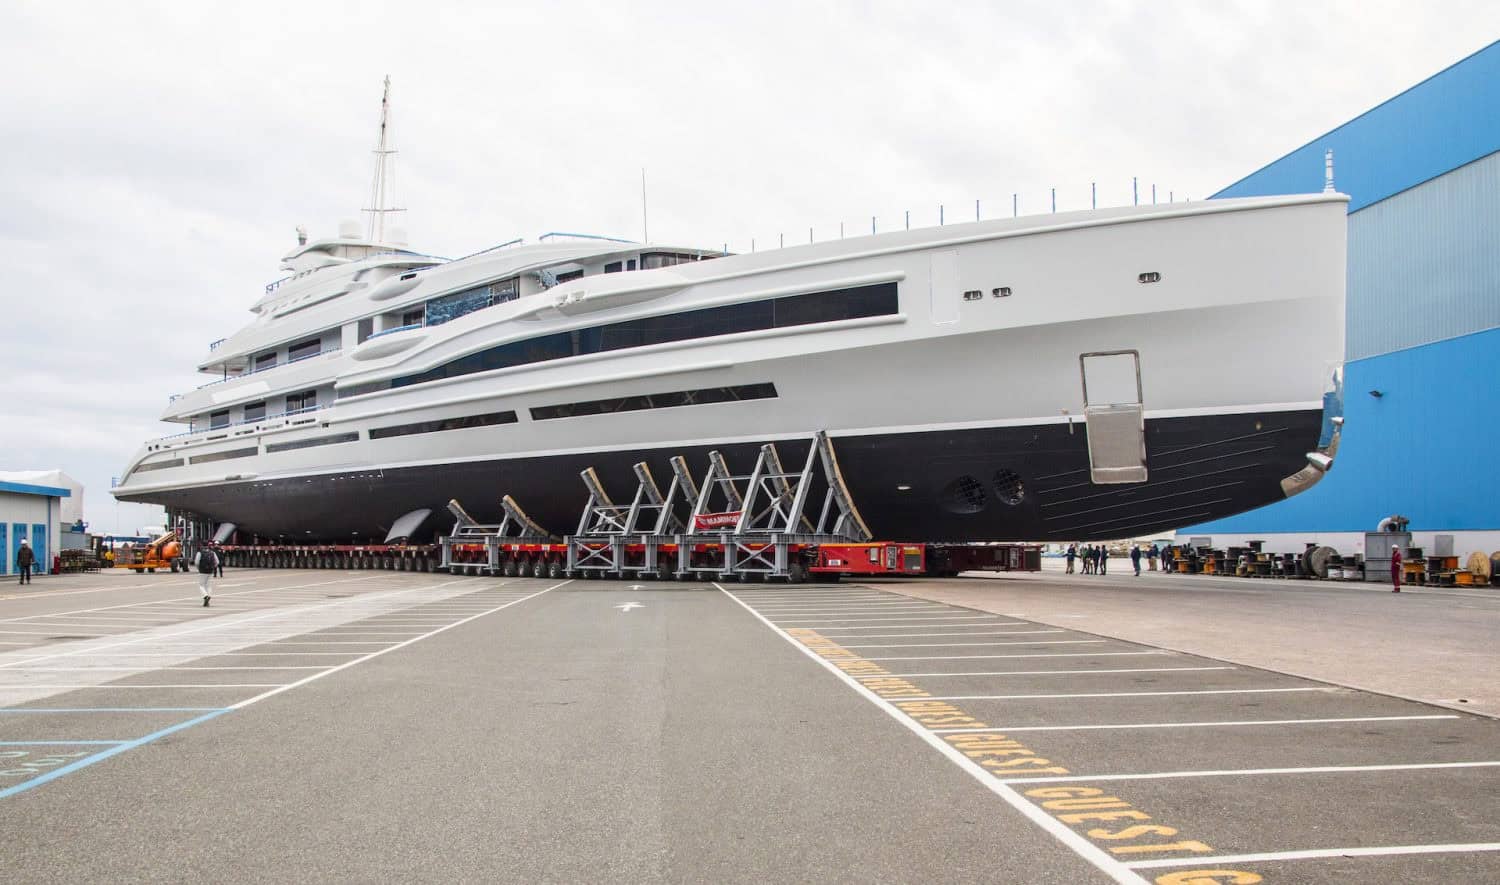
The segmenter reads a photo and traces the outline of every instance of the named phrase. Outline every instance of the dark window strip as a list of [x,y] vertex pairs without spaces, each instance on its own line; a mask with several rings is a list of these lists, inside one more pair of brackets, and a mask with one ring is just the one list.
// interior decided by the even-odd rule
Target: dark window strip
[[372,440],[399,436],[517,423],[517,417],[514,411],[500,412],[443,419],[371,429],[368,434]]
[[335,444],[357,441],[360,435],[355,431],[281,443],[269,444],[265,447],[268,453],[272,453]]
[[631,320],[512,342],[465,356],[423,373],[395,378],[390,386],[400,387],[469,374],[596,353],[761,330],[789,327],[898,313],[897,285],[893,282],[859,287],[756,301]]
[[776,398],[778,395],[773,383],[756,384],[652,394],[534,407],[529,411],[533,420],[541,420],[706,404]]
[[189,459],[190,463],[195,464],[248,457],[258,454],[258,447],[247,448],[223,451],[194,456]]
[[138,465],[132,473],[139,473],[171,468],[180,467],[184,465],[184,460],[179,458]]

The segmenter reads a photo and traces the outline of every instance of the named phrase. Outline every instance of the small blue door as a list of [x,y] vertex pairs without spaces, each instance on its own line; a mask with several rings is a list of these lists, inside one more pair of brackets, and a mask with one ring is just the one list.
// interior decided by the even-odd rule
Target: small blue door
[[11,542],[7,565],[12,573],[19,571],[15,565],[17,555],[20,548],[22,539],[26,538],[27,532],[27,524],[21,523],[14,523],[11,527]]
[[52,565],[48,549],[48,532],[46,524],[32,524],[31,543],[36,560],[33,571],[42,574],[49,574]]
[[4,553],[3,561],[0,561],[0,575],[7,575],[11,573],[11,564],[13,560],[11,555],[9,555],[8,534],[8,525],[0,521],[0,553]]

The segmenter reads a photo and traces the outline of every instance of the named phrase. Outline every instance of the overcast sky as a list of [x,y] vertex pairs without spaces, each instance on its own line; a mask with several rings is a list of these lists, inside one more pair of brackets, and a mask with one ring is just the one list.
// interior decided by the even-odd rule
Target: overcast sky
[[936,224],[940,204],[954,220],[1010,214],[1013,193],[1023,214],[1048,211],[1054,186],[1060,210],[1088,207],[1090,182],[1098,181],[1100,206],[1129,203],[1134,175],[1145,199],[1200,199],[1500,37],[1500,4],[1493,2],[1227,2],[1113,2],[699,3],[87,3],[10,1],[0,8],[0,263],[2,267],[0,470],[61,468],[88,486],[85,514],[96,531],[160,524],[159,509],[115,504],[106,489],[142,440],[178,429],[156,422],[170,394],[207,381],[191,371],[210,342],[236,331],[303,223],[316,235],[330,235],[367,200],[382,76],[393,77],[396,195],[414,248],[458,256],[513,238],[558,230],[641,237],[641,169],[647,170],[651,240],[743,250],[789,244],[867,231],[873,214],[884,228]]

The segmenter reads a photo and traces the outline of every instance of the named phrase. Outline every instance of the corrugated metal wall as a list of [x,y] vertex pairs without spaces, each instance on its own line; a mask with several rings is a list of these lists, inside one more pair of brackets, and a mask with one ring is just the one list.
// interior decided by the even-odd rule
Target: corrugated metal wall
[[1499,41],[1217,194],[1224,197],[1319,191],[1322,186],[1323,150],[1335,150],[1337,188],[1351,195],[1345,390],[1346,431],[1334,469],[1319,485],[1300,496],[1239,516],[1181,530],[1188,534],[1243,534],[1247,538],[1276,533],[1364,531],[1388,514],[1402,512],[1418,530],[1500,530],[1500,505],[1494,440],[1500,437],[1500,220],[1500,45]]
[[1318,192],[1324,186],[1324,150],[1335,151],[1335,177],[1338,190],[1351,196],[1351,213],[1500,149],[1500,43],[1496,42],[1218,193],[1215,198]]
[[1349,218],[1348,300],[1346,341],[1347,359],[1356,360],[1500,326],[1500,156],[1500,151],[1357,212]]
[[1500,528],[1500,485],[1495,440],[1500,438],[1500,335],[1497,329],[1349,363],[1345,373],[1345,432],[1334,468],[1319,484],[1303,494],[1251,512],[1182,530],[1184,534],[1244,534],[1247,539],[1270,533],[1373,530],[1380,518],[1398,512],[1411,519],[1414,530],[1488,530]]

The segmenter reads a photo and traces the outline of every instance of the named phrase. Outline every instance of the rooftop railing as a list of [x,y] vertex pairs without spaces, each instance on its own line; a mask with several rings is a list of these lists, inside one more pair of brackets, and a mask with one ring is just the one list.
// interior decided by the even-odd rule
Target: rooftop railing
[[366,339],[367,341],[375,338],[410,330],[424,328],[423,323],[405,325],[372,333]]

